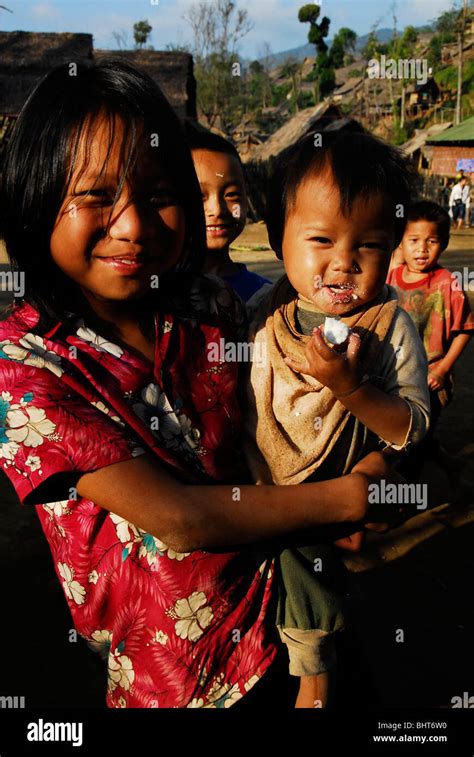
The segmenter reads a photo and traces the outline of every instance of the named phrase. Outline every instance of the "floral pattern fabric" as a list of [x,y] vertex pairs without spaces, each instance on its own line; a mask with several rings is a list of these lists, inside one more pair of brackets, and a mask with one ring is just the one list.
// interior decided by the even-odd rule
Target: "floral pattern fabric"
[[0,323],[0,462],[23,504],[35,504],[76,629],[108,663],[107,705],[111,707],[165,707],[228,708],[246,694],[264,673],[277,654],[273,626],[267,617],[273,582],[272,557],[253,549],[215,555],[204,551],[180,554],[137,526],[77,495],[74,485],[83,473],[151,452],[181,480],[198,483],[226,482],[236,484],[247,480],[240,452],[240,419],[237,401],[237,364],[209,361],[208,345],[222,338],[236,339],[244,324],[238,301],[209,277],[199,277],[174,301],[168,298],[166,310],[161,307],[156,316],[155,365],[92,332],[80,319],[60,323],[41,337],[34,332],[39,313],[27,303],[16,306],[10,317]]

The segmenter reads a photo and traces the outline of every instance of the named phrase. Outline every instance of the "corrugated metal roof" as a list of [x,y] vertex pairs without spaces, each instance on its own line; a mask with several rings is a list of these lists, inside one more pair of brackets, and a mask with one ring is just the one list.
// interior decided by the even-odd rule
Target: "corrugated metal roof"
[[449,122],[442,124],[435,124],[425,130],[419,132],[409,140],[401,146],[401,150],[408,155],[412,155],[417,150],[421,148],[428,141],[435,137],[439,133],[444,132],[453,125]]
[[446,144],[455,142],[459,143],[464,142],[474,142],[474,116],[449,129],[444,133],[434,137],[430,137],[427,141],[428,144]]

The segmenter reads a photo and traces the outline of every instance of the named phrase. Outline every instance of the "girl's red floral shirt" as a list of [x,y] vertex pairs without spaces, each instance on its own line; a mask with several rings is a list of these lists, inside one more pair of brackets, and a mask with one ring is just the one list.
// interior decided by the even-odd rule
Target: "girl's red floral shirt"
[[80,318],[62,322],[40,336],[33,332],[40,316],[30,304],[19,304],[0,326],[0,461],[23,504],[35,504],[76,629],[108,663],[107,704],[111,707],[230,707],[250,690],[273,661],[277,648],[269,611],[273,582],[272,557],[257,549],[217,554],[200,551],[178,554],[159,539],[77,494],[74,485],[82,474],[150,452],[183,480],[206,483],[218,482],[238,483],[247,480],[240,451],[240,419],[237,398],[237,363],[210,359],[221,339],[236,340],[244,327],[242,311],[230,292],[210,277],[198,277],[156,312],[155,365],[92,332]]

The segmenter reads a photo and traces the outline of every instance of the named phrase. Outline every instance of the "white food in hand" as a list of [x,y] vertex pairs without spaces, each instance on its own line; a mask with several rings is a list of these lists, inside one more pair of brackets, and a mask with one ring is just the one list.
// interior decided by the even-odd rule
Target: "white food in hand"
[[350,330],[347,325],[338,319],[329,317],[326,317],[324,324],[324,335],[327,341],[332,344],[339,345],[345,342],[349,335]]

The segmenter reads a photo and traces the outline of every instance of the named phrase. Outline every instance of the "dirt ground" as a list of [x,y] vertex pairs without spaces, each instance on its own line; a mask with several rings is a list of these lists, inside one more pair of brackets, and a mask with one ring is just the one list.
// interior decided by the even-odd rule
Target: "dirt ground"
[[[473,693],[474,665],[472,642],[474,635],[474,608],[472,604],[474,519],[474,397],[472,377],[474,369],[474,343],[470,344],[459,362],[456,379],[456,396],[438,426],[445,448],[460,461],[461,504],[452,507],[453,492],[445,475],[433,465],[422,472],[431,493],[431,509],[386,535],[372,539],[358,559],[347,562],[350,572],[348,600],[352,616],[352,630],[343,641],[346,656],[341,700],[349,705],[389,707],[449,707],[451,698],[467,691]],[[20,506],[8,481],[1,475],[0,590],[4,609],[0,637],[3,658],[0,676],[0,695],[26,696],[26,707],[104,707],[105,671],[97,656],[71,634],[72,622],[34,509]],[[234,252],[235,259],[275,281],[283,269],[268,246],[264,226],[258,224],[248,227],[238,241],[239,250]],[[452,270],[471,269],[474,252],[474,231],[455,233],[442,260]]]

